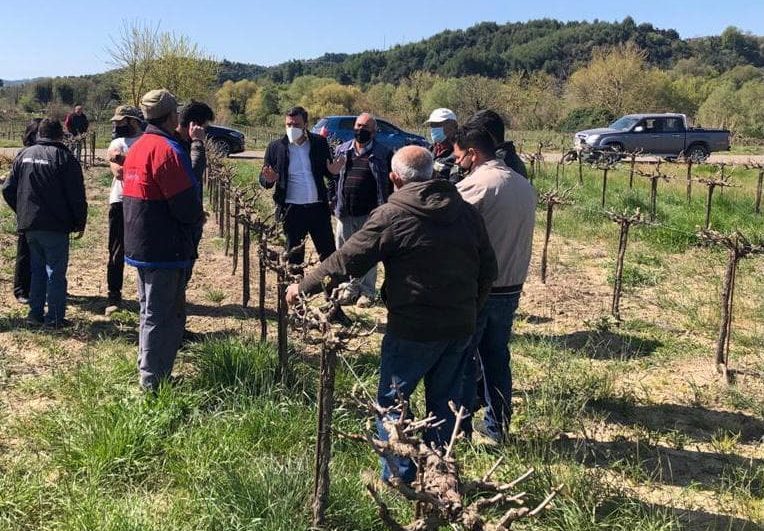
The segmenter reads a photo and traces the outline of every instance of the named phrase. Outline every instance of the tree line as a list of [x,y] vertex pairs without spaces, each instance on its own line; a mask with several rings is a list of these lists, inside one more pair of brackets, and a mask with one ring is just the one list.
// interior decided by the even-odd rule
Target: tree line
[[0,88],[0,107],[33,114],[81,101],[96,118],[119,102],[135,103],[143,92],[158,85],[169,89],[183,101],[204,100],[214,105],[220,121],[231,124],[277,126],[284,110],[297,103],[307,108],[313,117],[369,111],[407,127],[420,126],[432,108],[447,107],[464,117],[482,108],[493,108],[505,115],[514,128],[569,130],[602,125],[625,112],[686,112],[698,125],[729,128],[746,137],[764,138],[764,39],[730,27],[718,36],[682,40],[674,30],[661,30],[628,18],[619,23],[538,21],[506,24],[482,23],[465,30],[443,32],[421,42],[357,54],[327,54],[313,61],[292,61],[272,67],[217,61],[188,39],[147,25],[125,25],[109,47],[115,69],[100,75],[36,80],[30,83]]

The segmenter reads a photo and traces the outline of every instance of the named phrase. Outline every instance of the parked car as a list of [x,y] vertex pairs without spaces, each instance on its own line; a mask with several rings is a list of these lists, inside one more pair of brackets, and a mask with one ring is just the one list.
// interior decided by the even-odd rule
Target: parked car
[[224,126],[209,124],[206,128],[207,139],[222,153],[227,155],[245,151],[245,135],[240,131]]
[[640,152],[674,159],[681,154],[695,161],[704,161],[711,152],[730,150],[730,132],[726,130],[693,128],[689,126],[687,118],[684,114],[667,113],[665,114],[632,114],[621,117],[606,128],[594,129],[577,132],[574,140],[575,148],[584,159],[595,159],[604,153],[614,155],[624,152]]
[[[405,131],[385,120],[376,118],[378,131],[375,139],[394,151],[406,145],[417,145],[425,147],[430,147],[425,138],[419,135]],[[322,135],[331,141],[344,142],[354,138],[354,124],[357,116],[347,115],[345,116],[330,116],[320,119],[311,130],[313,133]]]

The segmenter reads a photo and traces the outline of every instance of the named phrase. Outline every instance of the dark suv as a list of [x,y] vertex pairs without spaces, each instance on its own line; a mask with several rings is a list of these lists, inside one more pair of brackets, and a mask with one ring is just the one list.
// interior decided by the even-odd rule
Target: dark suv
[[245,135],[237,130],[223,126],[209,124],[206,128],[207,139],[222,153],[227,155],[245,151]]
[[[332,142],[345,142],[354,138],[354,124],[357,116],[351,115],[344,116],[330,116],[320,119],[312,129],[313,133],[322,135]],[[405,131],[387,121],[377,118],[376,120],[378,129],[376,137],[377,141],[387,146],[392,150],[396,150],[406,145],[417,145],[425,147],[430,147],[425,138],[419,135]]]

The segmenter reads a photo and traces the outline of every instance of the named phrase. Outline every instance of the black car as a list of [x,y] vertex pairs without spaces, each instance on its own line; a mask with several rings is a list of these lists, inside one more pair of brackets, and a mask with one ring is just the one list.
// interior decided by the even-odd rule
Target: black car
[[222,153],[228,155],[245,151],[245,135],[240,131],[224,126],[209,124],[206,128],[206,133],[208,141]]

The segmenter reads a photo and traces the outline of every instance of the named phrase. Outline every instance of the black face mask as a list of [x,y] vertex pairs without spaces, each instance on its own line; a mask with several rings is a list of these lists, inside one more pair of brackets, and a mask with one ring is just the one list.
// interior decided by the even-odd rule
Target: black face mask
[[119,126],[115,126],[113,129],[112,136],[114,138],[120,138],[129,137],[131,133],[131,129],[129,125],[123,125]]
[[355,140],[361,144],[365,144],[369,142],[372,138],[371,132],[365,129],[355,129],[354,134]]

